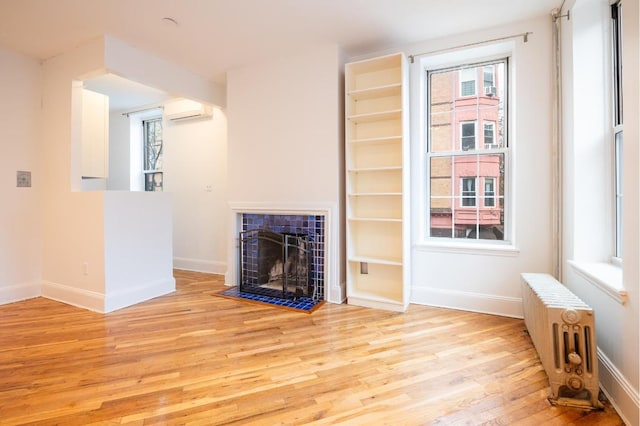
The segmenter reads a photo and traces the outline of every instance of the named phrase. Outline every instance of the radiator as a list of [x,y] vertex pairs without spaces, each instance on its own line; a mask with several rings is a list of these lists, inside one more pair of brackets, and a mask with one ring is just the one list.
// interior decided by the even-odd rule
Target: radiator
[[549,400],[552,404],[589,409],[598,409],[603,407],[598,399],[599,390],[594,313],[592,309],[552,276],[547,274],[522,273],[522,287],[523,307],[525,324],[542,364],[548,376],[551,390]]

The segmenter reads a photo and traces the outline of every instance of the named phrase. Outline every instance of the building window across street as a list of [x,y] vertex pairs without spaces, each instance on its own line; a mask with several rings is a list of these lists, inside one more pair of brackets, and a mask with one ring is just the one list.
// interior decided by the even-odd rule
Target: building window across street
[[[490,61],[443,69],[426,69],[427,87],[426,105],[428,122],[427,146],[428,182],[428,237],[456,239],[495,240],[506,240],[505,222],[506,188],[509,158],[507,123],[508,59]],[[476,81],[483,81],[481,89],[476,91]]]

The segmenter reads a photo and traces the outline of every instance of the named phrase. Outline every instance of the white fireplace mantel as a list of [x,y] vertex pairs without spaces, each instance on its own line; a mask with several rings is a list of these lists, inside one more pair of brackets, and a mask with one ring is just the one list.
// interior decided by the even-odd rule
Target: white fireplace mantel
[[228,254],[228,266],[225,278],[225,284],[229,286],[238,286],[239,268],[238,250],[239,246],[238,236],[242,228],[241,224],[242,214],[305,215],[314,215],[325,216],[325,262],[324,266],[325,288],[325,300],[332,303],[343,303],[345,296],[345,283],[341,282],[340,265],[339,212],[337,204],[315,203],[286,203],[280,202],[276,203],[258,202],[229,202],[231,213]]

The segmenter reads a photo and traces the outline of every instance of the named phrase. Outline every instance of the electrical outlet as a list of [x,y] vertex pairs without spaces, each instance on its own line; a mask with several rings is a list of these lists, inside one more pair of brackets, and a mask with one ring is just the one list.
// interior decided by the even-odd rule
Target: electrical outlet
[[17,187],[31,187],[31,172],[29,171],[17,171]]
[[360,274],[368,274],[368,262],[360,262]]
[[89,275],[89,267],[88,262],[84,262],[83,265],[83,274],[85,275]]

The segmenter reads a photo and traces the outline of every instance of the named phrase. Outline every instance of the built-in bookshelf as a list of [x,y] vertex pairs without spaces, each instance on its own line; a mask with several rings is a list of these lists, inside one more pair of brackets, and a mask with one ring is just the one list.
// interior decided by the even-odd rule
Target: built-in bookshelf
[[407,308],[409,297],[408,259],[409,227],[407,126],[408,118],[406,84],[406,59],[401,53],[350,63],[345,68],[346,106],[346,146],[347,266],[347,293],[348,303],[363,306],[401,311]]

